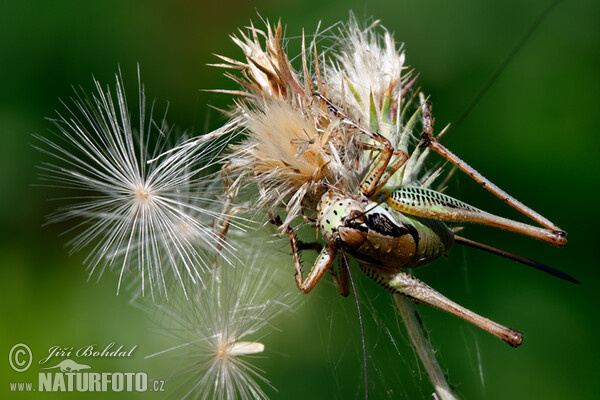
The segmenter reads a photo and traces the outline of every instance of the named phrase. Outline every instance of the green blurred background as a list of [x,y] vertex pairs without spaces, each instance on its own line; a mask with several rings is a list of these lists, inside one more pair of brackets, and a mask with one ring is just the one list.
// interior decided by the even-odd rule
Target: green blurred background
[[[219,70],[205,65],[216,61],[213,53],[237,57],[241,54],[227,36],[252,20],[260,27],[259,15],[275,22],[280,16],[291,38],[314,30],[321,19],[324,27],[347,18],[350,8],[359,17],[377,17],[406,47],[408,63],[420,72],[419,83],[432,100],[438,128],[457,119],[549,1],[360,1],[165,2],[111,1],[96,2],[64,1],[0,2],[0,220],[1,232],[0,255],[0,348],[3,356],[0,398],[11,398],[7,383],[35,380],[35,369],[18,375],[5,361],[12,344],[23,342],[32,348],[35,363],[49,347],[115,343],[138,346],[133,359],[93,361],[103,371],[147,371],[153,376],[165,372],[143,357],[166,347],[141,311],[128,305],[128,293],[116,296],[116,278],[113,273],[88,282],[81,255],[69,256],[59,236],[66,226],[43,226],[44,216],[56,208],[53,190],[34,186],[40,154],[32,148],[32,133],[45,134],[51,125],[46,121],[72,93],[71,85],[82,85],[89,93],[93,75],[103,83],[112,83],[119,64],[130,93],[136,90],[136,66],[139,62],[148,97],[170,102],[169,121],[196,134],[217,127],[224,118],[206,105],[227,106],[227,96],[205,93],[199,89],[236,88]],[[597,235],[600,140],[596,119],[600,108],[600,3],[589,1],[561,1],[545,19],[481,101],[445,143],[494,182],[568,231],[570,242],[563,250],[494,229],[468,227],[468,236],[562,269],[582,281],[577,286],[493,256],[468,249],[454,249],[450,258],[418,271],[418,276],[454,300],[486,316],[524,332],[526,342],[516,351],[485,333],[439,311],[419,307],[441,361],[461,398],[508,398],[583,399],[599,398],[600,380],[597,358],[599,256]],[[361,398],[363,374],[356,310],[352,299],[340,299],[332,285],[323,284],[309,295],[301,297],[297,312],[273,322],[281,330],[261,339],[267,346],[266,358],[256,361],[278,392],[266,388],[272,398]],[[432,390],[396,319],[388,296],[363,277],[355,274],[365,304],[367,345],[372,353],[369,371],[372,398],[431,398]],[[474,205],[512,217],[518,215],[462,175],[451,182],[450,193]],[[269,251],[280,256],[278,268],[289,269],[289,287],[294,290],[291,262],[283,245]],[[144,393],[104,397],[163,397]],[[17,398],[40,398],[37,393],[13,395]],[[78,398],[78,394],[56,395],[47,398]]]

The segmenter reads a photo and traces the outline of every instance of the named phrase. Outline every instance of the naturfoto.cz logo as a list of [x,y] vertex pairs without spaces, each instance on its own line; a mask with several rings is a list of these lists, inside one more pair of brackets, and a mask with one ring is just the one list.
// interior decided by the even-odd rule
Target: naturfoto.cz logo
[[[56,360],[49,366],[38,369],[37,387],[34,387],[33,382],[10,382],[10,392],[127,392],[163,391],[164,381],[151,380],[149,385],[147,374],[143,372],[94,372],[93,367],[85,363],[81,363],[69,358],[65,358],[60,361]],[[55,346],[50,348],[46,357],[40,360],[39,364],[43,365],[52,359],[60,357],[71,357],[76,356],[82,358],[115,357],[130,357],[137,346],[127,349],[122,346],[116,346],[114,342],[100,349],[94,344],[77,349]],[[9,363],[12,369],[17,372],[26,372],[32,364],[33,355],[30,348],[24,344],[20,343],[13,346],[9,353]]]

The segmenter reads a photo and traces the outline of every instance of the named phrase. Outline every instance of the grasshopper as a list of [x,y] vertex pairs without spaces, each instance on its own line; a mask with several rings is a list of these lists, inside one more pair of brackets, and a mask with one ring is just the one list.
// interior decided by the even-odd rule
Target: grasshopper
[[[341,295],[349,295],[347,267],[333,273],[332,265],[339,251],[347,265],[346,253],[357,259],[361,270],[377,283],[388,290],[455,315],[481,328],[514,347],[520,346],[523,339],[522,333],[483,317],[454,302],[404,270],[428,264],[448,252],[454,243],[471,246],[521,262],[572,282],[578,282],[569,275],[531,260],[475,242],[457,235],[455,230],[445,225],[444,221],[487,225],[519,233],[561,247],[567,244],[567,233],[533,210],[513,198],[443,146],[433,134],[433,121],[430,101],[422,101],[421,105],[424,123],[419,147],[428,147],[468,174],[488,190],[519,211],[543,226],[539,227],[501,217],[484,211],[442,193],[422,187],[408,186],[385,189],[386,183],[409,158],[406,152],[394,149],[387,138],[357,122],[319,92],[312,95],[326,104],[329,112],[371,140],[375,145],[362,144],[363,148],[369,148],[377,152],[370,169],[359,185],[357,193],[349,193],[333,186],[327,186],[316,207],[317,215],[314,223],[325,240],[325,245],[299,242],[291,226],[286,228],[293,254],[296,284],[299,290],[305,293],[310,292],[325,273],[330,272]],[[307,277],[303,276],[300,254],[303,249],[312,249],[320,251]]]

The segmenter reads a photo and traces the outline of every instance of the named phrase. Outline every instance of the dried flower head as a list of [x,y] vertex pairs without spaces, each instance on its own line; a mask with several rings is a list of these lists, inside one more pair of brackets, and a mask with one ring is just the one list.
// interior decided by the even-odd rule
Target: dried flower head
[[328,92],[329,86],[321,77],[317,56],[313,59],[315,75],[311,75],[305,42],[303,37],[301,73],[296,72],[284,50],[281,22],[273,28],[267,26],[266,32],[251,26],[248,35],[242,33],[233,39],[244,52],[245,60],[239,61],[220,56],[225,63],[216,66],[240,71],[239,75],[227,74],[242,86],[241,90],[216,90],[239,97],[229,114],[232,121],[219,133],[226,136],[234,132],[243,132],[246,138],[241,145],[231,147],[232,153],[228,158],[230,162],[227,167],[232,173],[244,176],[258,186],[259,194],[254,206],[263,207],[272,212],[284,205],[288,214],[282,225],[282,230],[300,213],[303,202],[314,204],[323,192],[323,186],[325,182],[351,189],[358,183],[357,160],[361,153],[349,145],[357,133],[329,114],[325,104],[314,100],[313,93],[317,90]]
[[[333,40],[337,45],[319,54],[316,34],[308,48],[303,35],[299,72],[293,67],[287,54],[281,23],[271,27],[268,23],[265,31],[249,26],[247,35],[243,32],[232,38],[245,54],[242,61],[219,55],[223,63],[213,65],[233,71],[225,73],[240,85],[240,89],[230,90],[220,89],[214,91],[237,97],[229,112],[230,122],[211,134],[220,137],[244,137],[241,144],[231,145],[224,170],[235,178],[237,187],[257,186],[258,192],[250,209],[265,210],[271,215],[278,214],[282,207],[287,213],[280,227],[284,231],[293,219],[305,211],[313,213],[322,193],[332,187],[349,194],[358,193],[359,183],[371,166],[380,149],[357,126],[331,113],[327,104],[313,95],[317,91],[343,109],[360,124],[387,137],[395,149],[412,155],[395,175],[386,181],[389,186],[404,184],[423,184],[431,172],[422,170],[427,152],[417,147],[413,132],[421,122],[420,101],[413,96],[411,89],[416,79],[405,65],[403,52],[399,51],[391,35],[375,22],[365,29],[360,28],[354,16],[340,28],[340,37]],[[187,145],[179,155],[183,160],[198,150]]]
[[[391,34],[376,21],[364,30],[360,28],[355,18],[351,16],[349,22],[343,25],[340,31],[340,51],[336,53],[327,66],[328,83],[332,88],[332,100],[347,107],[359,121],[369,121],[372,117],[370,107],[375,107],[378,116],[382,121],[386,119],[390,121],[395,116],[393,112],[398,110],[402,105],[398,103],[410,80],[411,73],[406,69],[404,52],[399,50]],[[388,105],[392,101],[395,107]]]
[[[421,109],[425,100],[416,97],[412,89],[418,77],[405,65],[405,52],[398,48],[392,35],[376,20],[365,29],[360,28],[355,16],[351,15],[349,21],[340,28],[339,51],[333,55],[327,66],[327,74],[332,102],[342,105],[350,115],[365,126],[387,138],[395,149],[411,155],[409,159],[395,175],[388,180],[387,187],[397,187],[403,185],[423,185],[432,172],[424,169],[424,162],[429,152],[426,148],[423,152],[416,144],[423,125]],[[363,159],[363,168],[367,168],[374,156],[371,155]],[[366,143],[372,142],[363,138]]]

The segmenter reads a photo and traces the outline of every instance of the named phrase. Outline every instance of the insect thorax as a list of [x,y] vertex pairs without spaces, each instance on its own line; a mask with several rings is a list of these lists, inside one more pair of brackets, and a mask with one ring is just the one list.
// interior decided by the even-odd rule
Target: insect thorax
[[431,262],[447,252],[454,242],[454,232],[440,221],[406,215],[366,199],[358,200],[328,191],[322,198],[317,208],[318,214],[317,222],[323,235],[328,241],[341,240],[348,252],[361,261],[391,268],[414,268]]
[[350,197],[344,196],[329,190],[322,196],[320,201],[317,206],[317,224],[323,236],[329,241],[335,240],[339,233],[339,228],[347,226],[354,217],[356,219],[355,223],[359,224],[364,221],[363,215],[366,213],[362,202]]

